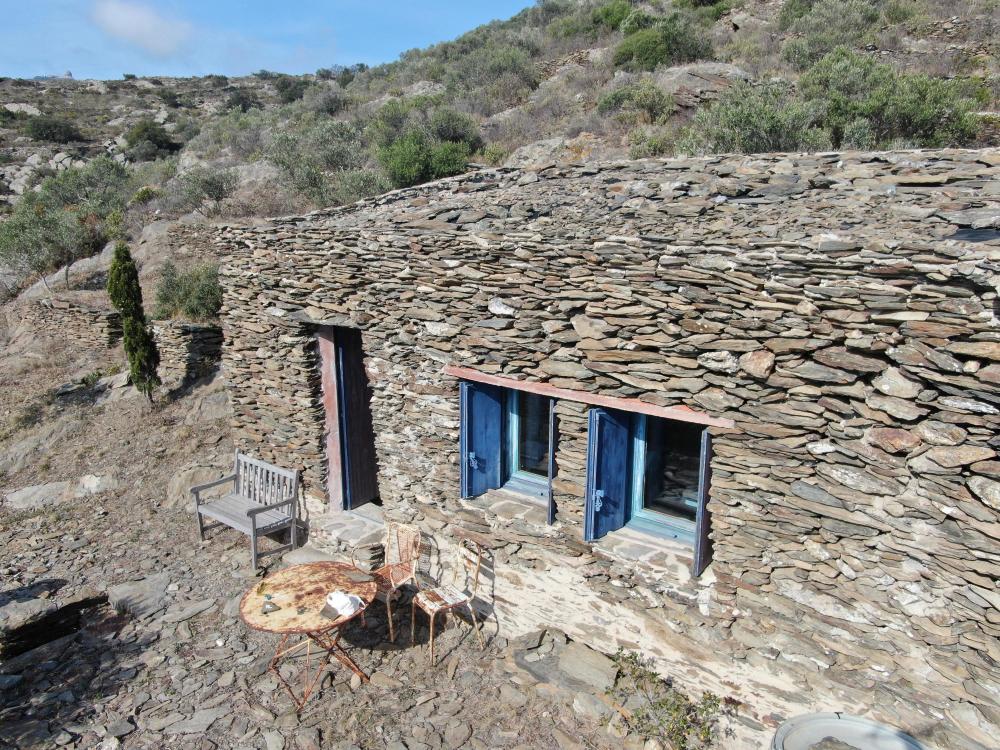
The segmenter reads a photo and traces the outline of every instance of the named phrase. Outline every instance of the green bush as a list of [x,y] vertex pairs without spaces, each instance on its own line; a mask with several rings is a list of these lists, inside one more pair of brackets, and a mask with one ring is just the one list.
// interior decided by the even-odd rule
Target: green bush
[[181,99],[177,92],[171,89],[164,89],[156,93],[168,108],[178,108],[181,104]]
[[302,98],[307,88],[311,85],[308,80],[301,78],[297,78],[290,76],[281,76],[276,80],[274,84],[280,100],[284,103],[290,103],[298,100]]
[[656,128],[640,127],[629,134],[630,157],[634,159],[649,158],[672,154],[675,142],[674,134],[665,128]]
[[627,36],[641,30],[651,28],[656,24],[658,17],[640,9],[636,9],[631,11],[621,23],[620,27],[621,33]]
[[817,0],[808,12],[796,20],[791,26],[791,30],[796,36],[786,41],[782,49],[782,56],[798,70],[805,70],[825,55],[839,46],[853,47],[859,44],[878,22],[880,14],[873,0]]
[[972,110],[974,105],[967,87],[959,81],[931,78],[925,75],[900,73],[866,55],[841,47],[824,57],[801,78],[800,89],[806,101],[816,103],[821,110],[824,124],[831,134],[833,145],[865,149],[890,147],[896,140],[922,147],[938,147],[970,144],[975,137],[977,128]]
[[200,264],[184,270],[179,270],[172,261],[168,260],[163,267],[161,277],[156,289],[156,303],[154,318],[161,319],[180,317],[193,321],[205,321],[217,318],[222,304],[222,292],[218,277],[218,266],[213,264]]
[[429,129],[432,135],[439,140],[444,141],[465,144],[467,153],[478,150],[482,145],[478,124],[471,117],[447,107],[440,107],[431,114],[429,124]]
[[24,132],[34,140],[61,143],[66,143],[83,140],[83,136],[75,124],[61,117],[44,114],[32,117],[25,122]]
[[136,78],[138,77],[134,74],[130,73],[124,73],[123,76],[123,80],[130,81],[138,79]]
[[204,81],[214,88],[220,88],[228,85],[229,81],[227,76],[218,74],[210,74],[205,77]]
[[620,87],[602,96],[598,103],[598,111],[603,114],[616,113],[626,122],[643,121],[649,123],[657,122],[670,113],[673,107],[672,98],[659,89],[652,81],[644,80]]
[[209,201],[208,212],[217,207],[217,204],[231,196],[239,184],[238,176],[235,170],[225,169],[219,169],[198,165],[179,177],[181,188],[182,207],[189,210],[201,210],[205,213],[204,204]]
[[380,151],[379,160],[393,184],[397,187],[405,187],[461,173],[466,169],[470,153],[468,145],[464,143],[442,141],[436,142],[420,129],[413,129]]
[[237,88],[231,92],[226,101],[225,107],[230,110],[235,109],[245,113],[252,109],[261,107],[261,102],[254,92],[246,88]]
[[161,190],[155,187],[146,185],[139,188],[133,196],[129,203],[136,205],[142,205],[150,202],[158,198],[162,194]]
[[168,155],[181,149],[181,145],[174,141],[162,125],[150,119],[144,119],[135,124],[126,134],[129,156],[138,161],[151,160],[163,155]]
[[712,53],[711,45],[704,33],[686,17],[676,14],[659,22],[653,27],[638,31],[625,38],[617,47],[614,54],[614,65],[631,70],[643,70],[650,71],[662,64],[678,64],[708,58]]
[[809,13],[816,1],[817,0],[785,0],[779,12],[777,21],[779,30],[784,31],[788,30],[797,20]]
[[592,11],[591,18],[592,22],[595,27],[603,27],[609,30],[618,30],[622,24],[632,11],[632,6],[629,0],[612,0],[596,8]]
[[819,107],[812,103],[802,102],[788,85],[774,82],[755,87],[742,82],[727,90],[713,105],[699,109],[680,140],[679,149],[687,153],[753,153],[810,151],[821,150],[830,146],[830,134],[822,128]]
[[470,155],[469,145],[459,142],[443,141],[432,145],[430,159],[430,179],[438,179],[459,174],[466,171]]

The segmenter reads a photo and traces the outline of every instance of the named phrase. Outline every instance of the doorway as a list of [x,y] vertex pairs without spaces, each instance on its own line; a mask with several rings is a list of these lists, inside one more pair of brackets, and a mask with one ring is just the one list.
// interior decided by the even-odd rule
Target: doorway
[[371,391],[364,365],[364,353],[361,333],[358,329],[336,326],[324,326],[317,331],[322,372],[322,388],[325,417],[327,476],[327,494],[331,506],[339,506],[346,510],[355,509],[367,503],[380,504],[377,476],[378,469],[371,409]]

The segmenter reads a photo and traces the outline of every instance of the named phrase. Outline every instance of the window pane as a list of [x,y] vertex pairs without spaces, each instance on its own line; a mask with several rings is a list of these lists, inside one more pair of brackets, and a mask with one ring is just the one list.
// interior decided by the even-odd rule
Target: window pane
[[548,399],[542,396],[521,392],[518,396],[518,463],[517,470],[544,476],[548,475]]
[[695,521],[698,501],[700,453],[702,426],[672,421],[654,417],[646,417],[646,458],[643,509]]

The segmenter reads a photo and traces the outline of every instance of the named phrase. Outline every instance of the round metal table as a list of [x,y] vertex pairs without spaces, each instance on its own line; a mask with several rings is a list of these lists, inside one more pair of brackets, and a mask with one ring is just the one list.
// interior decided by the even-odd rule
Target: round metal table
[[[363,614],[375,597],[377,586],[372,576],[348,564],[333,562],[316,562],[296,566],[276,572],[247,591],[240,602],[240,617],[247,626],[258,631],[281,634],[282,638],[268,667],[285,687],[300,711],[314,690],[331,655],[366,682],[368,678],[339,643],[342,626]],[[304,667],[301,696],[297,694],[278,668],[279,661],[302,649],[306,648],[306,663]],[[341,616],[327,605],[326,596],[333,591],[340,591],[357,596],[363,604],[356,612]],[[326,653],[314,670],[310,669],[313,643]],[[261,610],[267,601],[276,606],[276,610],[266,613]],[[297,643],[288,647],[289,641],[298,635],[304,638]]]

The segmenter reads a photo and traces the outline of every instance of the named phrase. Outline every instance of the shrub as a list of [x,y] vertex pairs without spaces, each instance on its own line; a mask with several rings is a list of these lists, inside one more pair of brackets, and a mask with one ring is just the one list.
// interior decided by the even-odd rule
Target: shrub
[[44,275],[63,265],[67,270],[67,287],[68,283],[68,265],[77,258],[82,244],[82,228],[73,215],[46,205],[34,191],[25,193],[10,216],[0,223],[0,263],[22,274],[35,274],[46,284]]
[[448,141],[443,141],[432,146],[430,157],[430,179],[438,179],[462,173],[466,170],[470,155],[469,147],[465,143]]
[[602,96],[598,103],[598,111],[603,114],[618,113],[624,121],[633,122],[640,120],[650,123],[658,122],[673,109],[673,100],[648,79],[639,82],[625,85]]
[[332,196],[335,202],[339,204],[349,204],[366,197],[383,193],[393,187],[385,175],[379,172],[363,169],[353,170],[349,169],[337,172],[332,179],[333,183]]
[[181,99],[177,92],[171,89],[164,89],[157,91],[158,95],[167,107],[172,108],[178,108],[181,104]]
[[131,73],[124,73],[123,76],[123,80],[129,81],[136,80],[137,76],[135,74]]
[[162,125],[150,119],[139,120],[126,134],[126,140],[129,150],[129,155],[138,161],[149,160],[178,151],[182,147],[173,140]]
[[278,73],[265,69],[260,69],[260,70],[252,74],[260,80],[271,80],[279,77]]
[[172,261],[168,260],[163,266],[161,278],[157,286],[154,317],[161,319],[180,317],[194,321],[203,321],[217,318],[222,304],[222,292],[218,279],[218,266],[213,264],[200,264],[185,270],[179,270]]
[[781,53],[787,61],[800,70],[804,70],[837,47],[857,45],[879,20],[879,13],[872,0],[818,0],[807,13],[793,23],[790,30],[798,36],[785,42]]
[[634,653],[619,650],[614,659],[619,672],[615,684],[607,693],[617,705],[628,706],[629,710],[621,712],[630,730],[642,738],[663,741],[674,750],[688,750],[713,746],[717,735],[720,714],[723,710],[723,701],[713,694],[705,692],[698,702],[694,702],[675,688],[669,679],[665,680],[653,671],[651,662]]
[[699,109],[680,141],[679,150],[689,153],[748,153],[812,151],[830,147],[830,134],[822,128],[818,107],[813,103],[802,102],[787,85],[776,81],[757,87],[744,83],[736,84],[710,106]]
[[502,165],[509,155],[509,150],[498,143],[493,143],[486,146],[482,153],[483,158],[486,163],[490,165],[497,166]]
[[321,80],[332,80],[335,75],[334,71],[330,68],[318,68],[315,73],[316,77]]
[[630,12],[620,25],[621,33],[627,36],[641,30],[651,28],[656,24],[658,17],[640,9],[635,9]]
[[662,128],[653,129],[644,127],[629,133],[630,158],[638,159],[662,156],[673,152],[675,138],[671,132]]
[[284,103],[290,103],[298,100],[302,98],[306,90],[311,85],[308,80],[301,78],[297,78],[290,76],[281,76],[276,80],[274,84],[280,100]]
[[75,124],[63,118],[55,116],[42,114],[28,119],[25,124],[25,133],[34,140],[61,143],[83,140],[82,135]]
[[228,85],[229,81],[228,76],[217,74],[210,74],[205,77],[205,81],[213,88],[220,88]]
[[260,101],[254,92],[245,88],[237,88],[231,92],[226,101],[225,107],[228,109],[237,109],[242,112],[248,112],[250,109],[262,107]]
[[627,0],[612,0],[596,8],[592,11],[591,18],[592,22],[595,27],[603,27],[609,30],[618,30],[622,24],[632,11],[631,3]]
[[139,188],[133,196],[129,203],[136,205],[142,205],[150,202],[161,196],[162,192],[161,190],[155,187],[146,185]]
[[778,26],[779,30],[784,31],[788,30],[798,19],[808,14],[816,0],[785,0],[778,15]]
[[470,117],[447,107],[440,107],[433,112],[430,118],[429,127],[431,134],[438,140],[465,144],[467,153],[478,150],[482,144],[478,124]]
[[123,334],[123,346],[129,363],[130,379],[134,386],[151,401],[154,388],[161,383],[157,373],[159,354],[151,331],[146,321],[137,269],[127,246],[124,242],[117,242],[108,275],[107,291],[112,303],[121,315]]
[[968,144],[975,138],[977,126],[972,111],[974,103],[962,83],[915,74],[898,73],[891,66],[877,62],[869,56],[843,48],[839,48],[823,58],[802,77],[799,86],[806,101],[814,102],[821,108],[824,124],[830,132],[834,147],[874,148],[887,147],[899,139],[925,148]]
[[678,13],[657,23],[654,27],[638,31],[625,38],[616,49],[614,55],[614,65],[632,70],[652,70],[662,64],[677,64],[710,57],[712,53],[711,45],[703,32],[692,24],[688,18]]
[[238,176],[234,170],[222,169],[217,169],[205,166],[196,166],[181,176],[182,194],[184,206],[198,211],[206,201],[217,204],[232,195],[239,183]]

